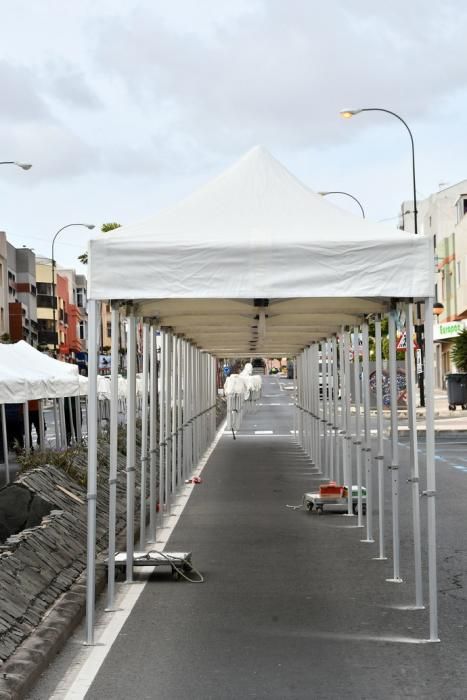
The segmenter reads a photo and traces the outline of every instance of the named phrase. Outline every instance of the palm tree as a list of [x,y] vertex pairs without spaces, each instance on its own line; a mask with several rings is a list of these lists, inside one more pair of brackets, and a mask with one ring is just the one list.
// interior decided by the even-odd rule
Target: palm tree
[[[101,231],[105,233],[120,227],[122,225],[116,222],[110,222],[108,223],[104,223],[101,227]],[[78,256],[78,260],[83,264],[88,264],[88,253],[86,252]]]

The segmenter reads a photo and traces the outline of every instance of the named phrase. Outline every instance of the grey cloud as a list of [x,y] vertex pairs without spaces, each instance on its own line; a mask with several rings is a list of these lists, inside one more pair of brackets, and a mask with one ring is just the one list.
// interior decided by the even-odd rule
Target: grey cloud
[[66,62],[63,62],[59,65],[49,63],[44,77],[45,89],[49,95],[56,99],[61,104],[75,108],[94,110],[103,108],[102,102],[90,85],[84,74],[74,66]]
[[93,169],[98,170],[101,166],[101,153],[64,126],[52,124],[36,124],[32,126],[23,124],[10,127],[7,133],[0,133],[0,150],[2,154],[7,153],[9,158],[32,163],[34,167],[23,180],[25,185],[33,184],[45,179],[58,180],[81,175]]
[[29,123],[39,121],[51,120],[52,116],[46,102],[40,93],[40,89],[35,75],[30,69],[20,66],[11,64],[5,61],[0,61],[0,93],[2,100],[2,105],[0,111],[0,120],[4,122]]
[[385,6],[366,0],[350,4],[341,0],[332,0],[325,5],[312,2],[269,0],[236,18],[210,20],[210,31],[176,32],[173,23],[164,22],[154,9],[142,8],[127,17],[101,20],[102,36],[112,39],[99,42],[96,53],[99,66],[125,83],[130,96],[148,108],[170,103],[173,128],[212,148],[238,147],[269,138],[290,147],[319,146],[346,140],[362,126],[344,127],[338,115],[339,109],[349,106],[387,106],[410,117],[425,118],[436,103],[454,90],[467,88],[467,75],[464,69],[467,10],[460,0],[448,0],[443,7],[418,0],[407,3],[397,0]]

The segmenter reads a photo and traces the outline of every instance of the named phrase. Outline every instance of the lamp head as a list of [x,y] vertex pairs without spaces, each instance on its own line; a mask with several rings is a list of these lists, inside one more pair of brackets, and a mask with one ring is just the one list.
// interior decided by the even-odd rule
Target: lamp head
[[32,166],[32,164],[17,162],[15,162],[16,165],[24,170],[29,170]]
[[340,114],[343,118],[348,119],[362,111],[361,109],[352,110],[346,109],[340,111]]
[[90,230],[94,229],[95,227],[95,225],[93,224],[85,224],[86,227]]
[[442,313],[444,309],[444,305],[440,302],[435,302],[433,305],[433,314],[437,316],[440,316]]
[[325,196],[329,194],[329,192],[327,191],[320,191],[316,193],[319,195],[324,196]]

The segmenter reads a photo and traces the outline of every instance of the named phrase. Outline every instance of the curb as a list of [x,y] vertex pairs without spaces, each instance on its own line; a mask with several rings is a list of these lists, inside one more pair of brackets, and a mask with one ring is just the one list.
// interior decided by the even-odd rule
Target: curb
[[[0,700],[23,700],[34,687],[39,678],[54,659],[84,617],[86,610],[86,569],[80,575],[72,585],[52,606],[36,629],[31,634],[0,667]],[[107,582],[106,565],[100,562],[96,562],[96,597],[101,594],[106,587]],[[126,548],[126,529],[119,533],[117,540],[117,549],[121,546]],[[135,542],[138,536],[139,527],[135,531]]]

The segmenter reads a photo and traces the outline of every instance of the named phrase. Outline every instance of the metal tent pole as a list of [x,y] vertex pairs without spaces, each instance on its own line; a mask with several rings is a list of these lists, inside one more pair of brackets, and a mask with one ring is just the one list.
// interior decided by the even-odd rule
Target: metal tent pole
[[64,402],[64,398],[58,398],[59,416],[60,425],[61,443],[61,447],[65,450],[68,446],[68,438],[66,428],[66,424]]
[[81,442],[82,438],[81,410],[81,401],[80,396],[76,396],[74,399],[75,412],[76,424],[76,438],[78,442]]
[[182,482],[182,457],[183,453],[182,449],[183,427],[183,415],[182,404],[183,400],[182,389],[183,367],[183,342],[181,338],[177,338],[177,473],[177,485],[179,489]]
[[61,445],[60,423],[58,413],[58,400],[54,398],[52,401],[53,415],[54,419],[55,439],[55,449],[60,449]]
[[166,385],[166,400],[165,407],[166,415],[165,419],[166,433],[166,446],[165,477],[166,498],[165,496],[166,514],[170,515],[171,509],[171,498],[172,475],[171,471],[173,446],[172,441],[172,435],[173,431],[172,422],[172,345],[172,334],[168,331],[165,336],[166,348],[166,375],[165,379]]
[[44,450],[46,446],[45,443],[44,415],[43,410],[43,400],[41,399],[38,403],[39,408],[38,410],[39,418],[38,416],[39,422],[39,431],[38,438],[40,442],[41,449]]
[[146,541],[147,499],[147,464],[149,456],[148,445],[148,407],[149,385],[149,349],[150,342],[149,337],[150,331],[149,324],[143,321],[143,365],[142,372],[143,378],[141,420],[141,450],[140,454],[141,460],[140,508],[140,550],[144,550]]
[[160,379],[159,384],[160,388],[159,397],[159,507],[160,517],[162,521],[165,501],[165,477],[166,439],[166,412],[165,408],[166,404],[166,377],[167,353],[166,332],[162,329],[160,332],[161,353],[160,368]]
[[437,581],[436,538],[436,487],[435,454],[434,405],[434,357],[433,334],[433,298],[425,298],[425,387],[426,409],[426,484],[427,488],[423,495],[427,498],[428,535],[428,576],[429,598],[430,641],[439,641],[438,628]]
[[335,471],[336,460],[334,440],[334,422],[333,418],[334,408],[333,372],[333,362],[334,364],[332,337],[330,337],[327,342],[328,366],[328,436],[330,460],[330,465],[329,470],[330,476],[334,481],[336,480]]
[[189,384],[189,345],[188,341],[184,340],[184,358],[183,381],[183,424],[184,428],[183,435],[183,480],[186,480],[189,472],[189,447],[190,425],[190,407]]
[[383,433],[383,386],[382,361],[381,316],[378,315],[375,320],[375,342],[376,364],[375,371],[376,393],[377,421],[377,452],[376,459],[378,467],[378,508],[379,530],[379,556],[374,559],[386,560],[385,551],[384,509],[384,456]]
[[127,519],[126,526],[127,530],[126,543],[126,582],[130,584],[133,580],[134,534],[135,500],[136,441],[136,371],[137,367],[136,346],[136,318],[132,309],[127,317],[128,329],[127,366],[127,449],[126,463],[127,483]]
[[171,382],[172,404],[171,416],[172,426],[171,434],[172,440],[171,444],[172,448],[171,473],[171,488],[172,498],[175,497],[177,486],[177,471],[178,455],[177,451],[178,443],[177,439],[179,426],[178,423],[178,404],[179,400],[178,389],[178,381],[177,376],[179,347],[176,335],[172,335],[172,371]]
[[325,401],[326,411],[324,427],[325,435],[327,460],[326,473],[332,481],[334,478],[334,458],[332,436],[331,406],[332,402],[331,395],[332,391],[330,379],[330,372],[331,360],[329,350],[330,345],[327,339],[323,346],[323,358],[324,362],[323,367],[323,378],[326,374],[326,384]]
[[293,439],[295,440],[297,439],[298,425],[298,415],[297,392],[297,363],[298,357],[296,356],[293,360],[293,400],[294,404],[293,411]]
[[416,420],[416,399],[415,376],[414,348],[413,337],[414,333],[413,316],[413,304],[409,302],[406,306],[406,329],[407,347],[406,351],[407,369],[407,385],[408,419],[410,439],[410,462],[411,468],[409,482],[411,483],[413,524],[414,550],[415,594],[415,606],[423,609],[422,566],[419,486],[418,444]]
[[108,544],[108,570],[107,611],[114,611],[115,585],[115,563],[116,541],[116,519],[117,485],[118,439],[118,369],[119,349],[118,345],[119,337],[118,329],[120,321],[118,308],[112,305],[111,316],[111,390],[110,413],[110,440],[109,463],[109,521]]
[[150,411],[149,420],[150,424],[149,439],[150,470],[149,483],[149,499],[150,503],[149,526],[149,541],[154,544],[156,540],[156,519],[157,497],[157,472],[156,453],[158,441],[157,423],[158,381],[157,352],[157,331],[155,327],[151,325],[150,334]]
[[318,342],[314,346],[314,354],[313,358],[314,364],[314,370],[313,370],[315,381],[314,394],[315,394],[316,436],[317,456],[317,460],[319,467],[319,473],[325,477],[325,469],[324,458],[321,439],[321,411],[322,403],[320,395],[320,383],[319,379],[320,375],[319,366],[319,355],[320,351]]
[[393,536],[393,577],[387,580],[388,582],[401,583],[400,570],[400,543],[399,520],[399,468],[398,435],[397,401],[398,397],[397,386],[396,340],[396,312],[394,308],[389,314],[389,364],[390,386],[391,408],[391,463],[390,467],[392,478],[392,514]]
[[326,359],[326,343],[320,343],[321,374],[322,380],[321,386],[320,417],[320,428],[322,451],[322,466],[323,474],[325,479],[329,479],[328,464],[329,464],[327,438],[327,382]]
[[363,357],[363,379],[362,383],[363,393],[364,415],[364,449],[363,447],[366,471],[366,538],[361,542],[373,543],[373,482],[372,459],[371,434],[370,421],[370,383],[369,360],[369,330],[368,321],[365,320],[362,325]]
[[332,338],[332,384],[333,406],[333,416],[332,421],[334,464],[334,477],[337,483],[342,484],[340,465],[338,435],[339,431],[338,408],[338,394],[339,390],[338,377],[337,342],[337,338],[335,334]]
[[24,441],[24,447],[26,453],[30,452],[31,446],[30,429],[30,425],[29,406],[27,400],[23,405],[23,419]]
[[352,481],[353,483],[352,472],[352,451],[351,447],[352,439],[350,418],[351,414],[351,409],[350,405],[351,401],[350,392],[350,334],[348,330],[344,330],[344,398],[345,403],[344,414],[344,422],[345,428],[344,441],[344,480],[348,490],[347,511],[347,516],[353,516]]
[[97,344],[98,302],[94,300],[88,300],[88,410],[87,417],[88,439],[87,507],[87,558],[86,581],[86,643],[90,645],[94,644],[95,596],[96,546],[96,510],[97,488],[97,374],[98,367]]
[[312,382],[311,359],[310,354],[311,350],[308,346],[302,353],[303,362],[305,367],[306,385],[305,389],[306,411],[307,439],[307,454],[309,455],[311,462],[311,466],[315,466],[315,459],[313,437],[313,422],[312,399]]
[[344,355],[344,330],[342,327],[339,337],[339,370],[338,379],[340,390],[340,400],[339,433],[340,473],[340,483],[345,485],[346,473],[344,464],[345,462],[346,441],[345,436],[346,432],[345,427],[345,390]]
[[361,421],[361,397],[360,374],[359,345],[359,327],[354,327],[353,347],[354,349],[354,394],[355,416],[355,436],[354,445],[356,449],[357,493],[358,513],[358,527],[363,527],[363,513],[362,484],[362,444]]
[[3,440],[3,452],[5,468],[6,480],[6,484],[10,483],[9,455],[8,446],[8,440],[6,422],[6,415],[5,406],[3,403],[1,406],[2,438]]
[[73,407],[72,398],[67,396],[66,400],[67,402],[70,419],[70,427],[71,439],[74,444],[76,440],[75,422],[73,414]]

